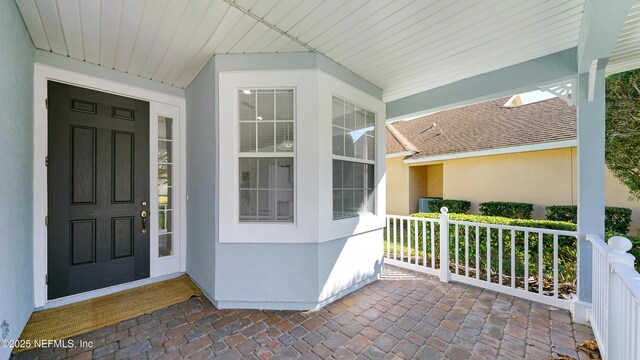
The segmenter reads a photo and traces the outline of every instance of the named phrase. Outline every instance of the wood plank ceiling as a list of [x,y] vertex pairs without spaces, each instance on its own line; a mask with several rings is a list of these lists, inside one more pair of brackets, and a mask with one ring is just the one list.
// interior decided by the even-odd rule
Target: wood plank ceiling
[[180,87],[186,87],[213,54],[314,51],[324,54],[383,89],[385,102],[465,78],[577,46],[583,12],[584,0],[554,0],[540,1],[518,0],[447,1],[441,0],[101,0],[16,0],[34,44],[37,48]]
[[607,66],[607,73],[615,73],[640,68],[640,0],[635,0],[619,36]]

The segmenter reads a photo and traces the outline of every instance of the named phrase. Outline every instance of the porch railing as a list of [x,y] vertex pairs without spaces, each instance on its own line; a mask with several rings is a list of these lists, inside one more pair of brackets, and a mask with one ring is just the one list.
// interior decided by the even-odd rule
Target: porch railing
[[[577,232],[450,220],[445,207],[438,218],[427,218],[387,215],[385,234],[385,263],[438,276],[445,282],[451,280],[468,284],[562,308],[568,309],[570,294],[575,292],[577,241]],[[559,244],[568,250],[559,255]]]
[[589,319],[603,359],[640,359],[640,353],[640,292],[640,275],[634,268],[634,257],[627,253],[632,247],[631,241],[623,237],[613,237],[606,243],[598,236],[587,235],[587,239],[592,245],[593,254],[592,275],[593,300],[591,313]]

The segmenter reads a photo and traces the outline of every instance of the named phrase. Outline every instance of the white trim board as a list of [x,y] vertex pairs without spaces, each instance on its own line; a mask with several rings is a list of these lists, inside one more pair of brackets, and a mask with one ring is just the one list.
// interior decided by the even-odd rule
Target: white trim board
[[404,151],[406,152],[402,152],[387,154],[386,157],[387,159],[391,158],[395,158],[409,156],[416,154],[416,152],[414,151]]
[[405,160],[403,161],[407,164],[413,164],[449,160],[496,155],[498,155],[537,151],[576,147],[578,144],[577,140],[569,140],[563,141],[546,143],[530,145],[511,147],[465,152],[450,154],[437,155]]
[[[76,86],[127,97],[144,100],[150,102],[150,119],[154,116],[165,114],[163,110],[169,107],[177,108],[179,128],[179,160],[180,164],[186,164],[186,103],[183,97],[175,96],[95,76],[84,74],[36,62],[34,66],[34,134],[33,163],[33,242],[34,304],[37,309],[47,304],[47,286],[45,280],[47,269],[47,230],[44,219],[47,214],[47,170],[44,160],[47,155],[47,123],[48,115],[45,103],[47,96],[47,81],[52,80]],[[181,226],[179,238],[181,239],[177,258],[178,268],[174,270],[162,265],[156,256],[157,252],[150,251],[151,261],[150,278],[171,273],[186,271],[186,226]],[[186,208],[186,187],[182,185],[178,191],[178,201],[175,208],[179,209],[179,221],[182,224],[186,224],[186,211],[180,211]],[[186,184],[186,166],[181,166],[178,177],[181,184]],[[154,216],[157,217],[157,211],[150,211],[151,216],[150,224],[154,224]],[[151,139],[150,145],[156,143],[156,139]],[[150,136],[154,133],[150,131]]]

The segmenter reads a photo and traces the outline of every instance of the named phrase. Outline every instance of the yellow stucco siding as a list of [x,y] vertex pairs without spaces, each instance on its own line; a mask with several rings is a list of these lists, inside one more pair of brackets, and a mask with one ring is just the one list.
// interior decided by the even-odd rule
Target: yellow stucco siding
[[427,197],[443,197],[443,164],[435,164],[426,166],[427,170]]
[[[471,213],[478,213],[478,204],[487,201],[507,201],[534,203],[534,218],[542,219],[546,217],[545,205],[575,205],[577,201],[577,152],[575,148],[569,148],[488,156],[444,161],[439,164],[412,164],[411,169],[399,158],[387,159],[387,193],[388,203],[387,210],[389,214],[406,215],[417,210],[417,199],[422,196],[436,196],[431,189],[437,187],[438,176],[441,179],[442,198],[460,199],[472,201]],[[605,168],[606,206],[617,206],[630,208],[633,212],[630,234],[637,235],[640,227],[640,201],[629,201],[629,191]],[[409,179],[414,175],[422,177],[426,175],[426,181]],[[424,182],[426,189],[420,188]]]
[[444,162],[443,181],[443,198],[460,199],[472,201],[471,213],[478,213],[478,204],[487,201],[509,201],[533,203],[534,207],[533,218],[544,218],[546,213],[544,206],[555,204],[575,204],[575,197],[572,185],[572,155],[571,148],[553,150],[519,153],[452,160]]
[[386,160],[386,181],[387,191],[386,202],[387,214],[406,215],[410,214],[409,205],[410,200],[409,195],[409,168],[403,161],[403,157],[398,157],[396,158],[391,158]]

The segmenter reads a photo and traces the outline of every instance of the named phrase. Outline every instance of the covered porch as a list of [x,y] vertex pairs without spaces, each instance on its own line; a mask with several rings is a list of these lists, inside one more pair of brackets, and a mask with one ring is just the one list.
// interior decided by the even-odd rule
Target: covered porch
[[[88,349],[43,349],[29,354],[44,357],[211,357],[215,355],[234,357],[431,357],[466,358],[581,356],[574,346],[595,333],[606,358],[637,357],[640,322],[638,276],[624,238],[604,243],[604,81],[606,74],[640,67],[637,27],[640,1],[571,0],[502,2],[390,1],[271,1],[231,0],[152,1],[16,0],[0,4],[0,104],[5,111],[0,151],[7,177],[2,189],[0,259],[7,274],[0,300],[2,339],[16,340],[33,311],[55,307],[188,274],[206,296],[85,335],[103,346]],[[384,122],[406,118],[537,89],[552,91],[578,107],[578,228],[554,231],[455,221],[444,211],[435,220],[400,219],[400,254],[382,241],[395,231],[386,215]],[[502,271],[510,254],[502,251],[509,232],[523,232],[525,255],[551,244],[551,262],[523,258],[524,290]],[[557,242],[562,236],[572,240],[577,258],[575,297],[559,300]],[[470,258],[471,233],[499,253],[499,273]],[[539,271],[537,294],[527,290],[530,267]],[[551,272],[551,290],[545,290],[543,272]],[[400,265],[430,276],[395,269],[384,265]],[[428,264],[425,242],[439,243],[431,248]],[[8,358],[12,350],[0,348],[0,357]],[[487,251],[485,264],[492,264],[493,251]]]

